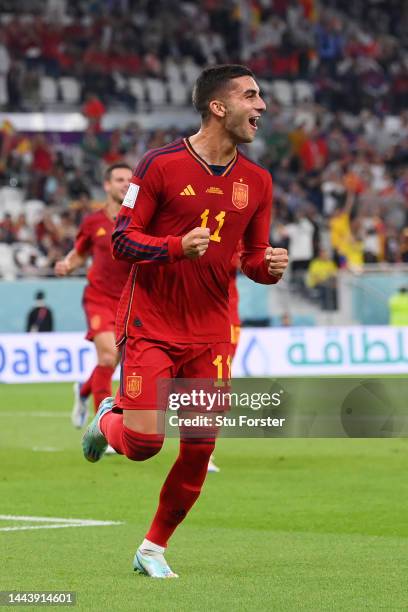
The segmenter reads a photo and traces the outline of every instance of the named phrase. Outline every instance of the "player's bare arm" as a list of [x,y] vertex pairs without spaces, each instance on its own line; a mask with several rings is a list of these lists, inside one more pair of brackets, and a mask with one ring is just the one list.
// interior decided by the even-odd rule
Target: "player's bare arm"
[[207,250],[209,245],[210,237],[210,228],[201,228],[197,227],[192,230],[185,235],[182,239],[182,246],[184,254],[187,258],[192,259],[203,256]]
[[265,260],[268,265],[268,273],[272,276],[281,278],[283,275],[288,265],[288,253],[286,249],[282,248],[275,248],[270,246],[266,249],[265,254]]
[[54,269],[55,274],[62,277],[68,275],[85,264],[87,258],[79,253],[73,248],[65,257],[65,258],[57,262],[56,263]]

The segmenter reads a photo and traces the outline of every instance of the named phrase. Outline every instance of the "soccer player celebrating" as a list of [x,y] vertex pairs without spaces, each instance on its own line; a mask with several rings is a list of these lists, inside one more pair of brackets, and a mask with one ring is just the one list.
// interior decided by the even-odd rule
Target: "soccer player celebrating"
[[102,209],[87,216],[81,224],[74,247],[63,259],[55,264],[55,274],[64,277],[83,265],[91,254],[92,264],[87,274],[88,284],[84,290],[83,303],[88,325],[87,339],[94,342],[97,355],[97,364],[88,380],[81,385],[74,384],[75,400],[71,418],[74,426],[80,428],[84,425],[88,415],[88,398],[92,394],[94,399],[95,413],[103,399],[112,393],[111,379],[118,361],[118,352],[116,346],[114,333],[115,319],[120,296],[131,269],[131,264],[126,261],[114,260],[111,253],[111,238],[117,216],[132,177],[132,170],[127,164],[117,163],[106,169],[104,180],[104,189],[106,193],[106,204]]
[[[101,458],[108,443],[118,452],[135,461],[143,461],[157,454],[162,447],[164,435],[159,426],[157,388],[157,380],[175,378],[216,380],[228,377],[231,359],[229,299],[228,294],[230,263],[238,243],[242,239],[241,270],[250,278],[259,283],[272,284],[279,280],[288,265],[287,251],[269,246],[269,233],[272,199],[272,181],[268,172],[248,159],[237,148],[238,144],[251,142],[256,134],[258,120],[266,107],[252,72],[244,66],[226,65],[204,69],[194,86],[193,103],[202,118],[201,129],[190,138],[180,139],[162,148],[147,152],[137,167],[122,206],[112,238],[114,256],[134,264],[120,302],[117,320],[117,341],[122,348],[121,386],[115,399],[106,398],[86,431],[82,444],[85,457],[93,463]],[[162,487],[158,508],[145,538],[134,557],[133,569],[152,577],[163,578],[176,577],[163,556],[169,539],[198,498],[206,476],[208,462],[215,445],[215,436],[192,437],[181,431],[179,454]]]

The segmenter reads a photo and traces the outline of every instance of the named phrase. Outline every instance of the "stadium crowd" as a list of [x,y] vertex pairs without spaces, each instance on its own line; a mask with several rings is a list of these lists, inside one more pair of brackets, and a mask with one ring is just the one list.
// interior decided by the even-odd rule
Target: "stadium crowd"
[[313,85],[317,101],[334,111],[339,108],[352,112],[367,108],[382,112],[398,112],[403,109],[408,90],[408,9],[405,0],[357,0],[351,3],[341,0],[329,0],[324,8],[315,0],[250,0],[246,2],[207,0],[186,1],[94,0],[87,2],[80,0],[21,0],[18,4],[8,0],[1,0],[0,5],[0,78],[4,80],[2,102],[7,110],[28,110],[41,107],[41,79],[44,75],[56,79],[66,76],[78,83],[81,101],[85,102],[89,95],[96,94],[105,106],[123,104],[133,111],[141,101],[141,93],[130,86],[132,77],[149,77],[165,83],[178,78],[190,81],[199,68],[208,64],[230,62],[246,63],[262,79],[302,79]]
[[[31,13],[35,14],[28,29],[23,15],[26,3],[21,1],[18,14],[13,3],[1,2],[11,8],[6,20],[3,15],[0,39],[0,61],[8,89],[7,108],[29,110],[37,108],[25,79],[41,75],[73,75],[81,84],[82,111],[90,123],[83,134],[31,134],[18,132],[8,120],[0,128],[0,194],[0,242],[13,246],[14,275],[49,274],[55,261],[71,249],[78,224],[85,214],[100,204],[102,172],[108,164],[122,160],[134,167],[146,149],[163,145],[180,135],[176,128],[149,131],[130,118],[127,126],[107,133],[100,125],[104,113],[119,100],[135,110],[139,101],[123,86],[121,98],[114,98],[119,75],[126,80],[131,74],[166,80],[165,65],[170,59],[181,65],[188,56],[197,67],[213,62],[243,61],[253,68],[263,85],[270,79],[304,79],[313,84],[313,100],[300,101],[295,105],[284,105],[270,91],[266,94],[268,107],[255,142],[246,152],[271,171],[274,181],[275,216],[271,230],[272,245],[289,247],[293,287],[304,292],[331,281],[339,267],[360,268],[365,263],[408,261],[408,112],[402,108],[408,92],[408,63],[406,30],[407,4],[397,1],[346,2],[331,0],[329,9],[319,11],[312,0],[282,0],[249,2],[245,16],[235,2],[137,2],[126,0],[116,3],[104,1],[46,2],[46,12],[37,11],[44,3],[29,2]],[[18,87],[10,88],[12,70],[19,72]],[[14,205],[1,207],[13,191]]]
[[[307,108],[288,110],[271,101],[263,118],[257,142],[247,151],[259,162],[270,169],[274,179],[275,216],[271,231],[272,244],[289,245],[293,270],[305,271],[321,246],[331,251],[338,266],[360,267],[363,263],[388,262],[408,262],[408,114],[402,112],[395,125],[365,110],[356,117],[339,113],[334,115],[319,105],[309,104]],[[51,268],[55,260],[71,249],[77,225],[84,215],[98,205],[101,195],[98,189],[104,167],[122,159],[134,167],[146,149],[165,144],[179,135],[176,129],[149,131],[134,123],[112,132],[84,133],[76,144],[67,144],[40,134],[34,138],[13,130],[11,124],[4,123],[1,130],[0,182],[4,186],[0,191],[0,200],[10,197],[10,185],[15,185],[14,193],[22,195],[0,222],[0,240],[8,244],[23,243],[30,245],[30,252],[36,249],[44,267]]]

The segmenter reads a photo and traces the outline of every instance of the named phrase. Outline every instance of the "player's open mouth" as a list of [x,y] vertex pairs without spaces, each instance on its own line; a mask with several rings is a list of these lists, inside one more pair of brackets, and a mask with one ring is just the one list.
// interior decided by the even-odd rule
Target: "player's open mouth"
[[259,117],[260,116],[252,116],[249,118],[249,122],[252,128],[256,130],[258,129],[258,125],[257,124]]

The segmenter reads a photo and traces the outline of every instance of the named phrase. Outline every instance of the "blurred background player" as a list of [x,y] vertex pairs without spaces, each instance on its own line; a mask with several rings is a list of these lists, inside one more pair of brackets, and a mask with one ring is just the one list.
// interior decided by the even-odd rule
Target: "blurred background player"
[[75,383],[74,387],[75,399],[71,418],[74,426],[80,428],[85,424],[88,414],[88,397],[93,394],[95,413],[102,399],[112,394],[112,377],[118,361],[118,353],[115,343],[114,327],[117,308],[120,296],[127,279],[131,266],[128,262],[112,259],[110,244],[116,218],[129,185],[132,174],[130,166],[124,163],[116,163],[107,168],[104,178],[104,188],[106,195],[106,203],[103,208],[85,217],[81,225],[73,248],[64,259],[56,263],[55,272],[57,276],[66,276],[84,265],[88,257],[92,256],[92,263],[87,273],[88,282],[83,295],[83,304],[88,326],[87,339],[94,342],[97,355],[97,364],[88,379],[83,384]]

